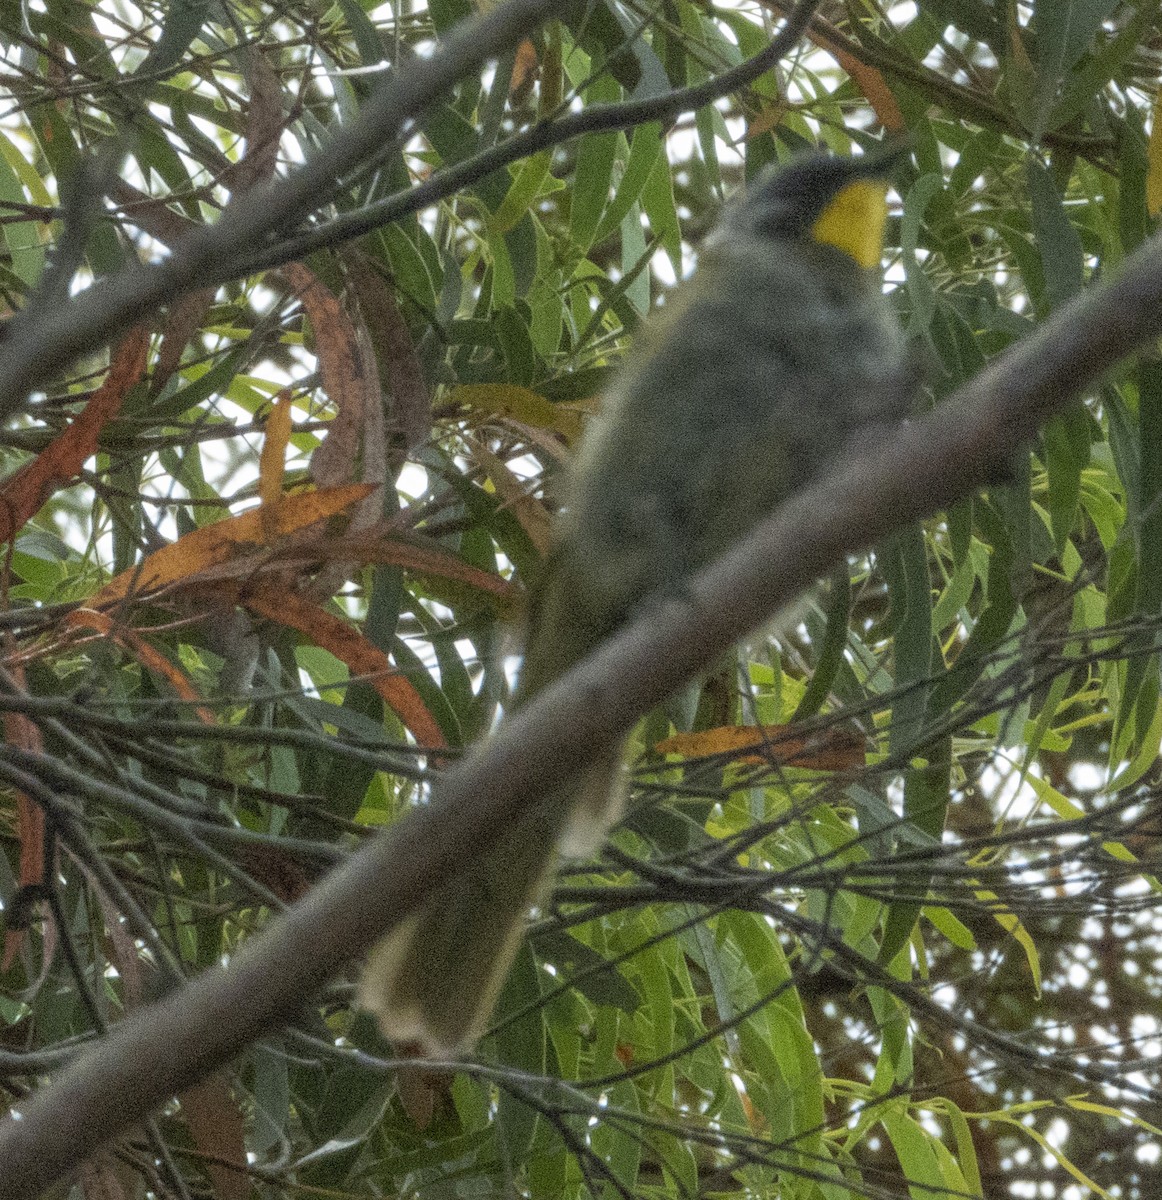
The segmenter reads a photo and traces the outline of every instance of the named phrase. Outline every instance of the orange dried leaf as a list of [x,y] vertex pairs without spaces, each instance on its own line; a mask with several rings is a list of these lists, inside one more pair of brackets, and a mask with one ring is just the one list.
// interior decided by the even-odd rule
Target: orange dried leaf
[[0,486],[0,541],[8,541],[40,508],[57,489],[71,482],[80,471],[84,463],[96,450],[101,429],[119,410],[127,394],[144,374],[149,343],[149,331],[137,325],[114,350],[106,379],[67,429],[30,463],[16,472]]
[[510,80],[510,94],[525,95],[532,85],[539,67],[539,60],[536,48],[527,37],[518,44]]
[[789,110],[787,105],[782,103],[765,103],[759,111],[748,121],[746,135],[748,139],[756,137],[762,134],[771,132],[778,127]]
[[289,390],[284,388],[275,398],[271,412],[266,422],[263,446],[260,454],[259,475],[259,492],[264,540],[269,543],[277,537],[278,511],[282,497],[282,488],[285,470],[285,453],[292,427],[292,407]]
[[[142,563],[119,574],[88,600],[89,607],[105,607],[132,594],[144,594],[191,577],[199,571],[228,561],[242,549],[265,545],[262,509],[254,509],[194,531],[147,557]],[[356,484],[283,497],[278,507],[276,536],[287,536],[340,513],[372,492],[374,485]]]
[[114,640],[132,655],[139,663],[153,674],[166,680],[179,699],[194,704],[193,711],[202,722],[211,725],[215,723],[214,713],[207,707],[196,702],[202,699],[186,674],[133,630],[117,624],[106,614],[86,607],[67,613],[60,622],[67,627],[92,629]]
[[383,652],[346,621],[282,588],[261,585],[256,589],[248,589],[240,601],[253,612],[299,632],[346,664],[352,675],[365,679],[379,694],[421,745],[432,747],[446,747],[446,739],[416,689]]
[[841,67],[851,78],[871,105],[884,128],[891,132],[900,132],[907,128],[905,119],[893,94],[879,70],[861,61],[856,55],[858,46],[838,36],[829,36],[818,23],[808,31],[807,36],[812,43],[833,55]]

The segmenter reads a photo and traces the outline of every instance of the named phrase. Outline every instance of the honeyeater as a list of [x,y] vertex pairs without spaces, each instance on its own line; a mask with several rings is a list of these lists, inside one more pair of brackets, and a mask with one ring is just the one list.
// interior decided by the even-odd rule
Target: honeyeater
[[[902,157],[898,145],[851,159],[807,152],[764,174],[729,208],[699,255],[699,267],[647,325],[578,450],[564,493],[550,556],[531,603],[523,667],[513,704],[523,704],[585,656],[612,631],[720,553],[858,439],[883,435],[911,409],[916,388],[902,334],[882,291],[879,267],[886,210],[884,176]],[[468,862],[373,950],[361,981],[360,1003],[376,1013],[385,1036],[437,1055],[463,1053],[482,1035],[523,934],[527,913],[544,895],[557,852],[590,853],[619,813],[621,751],[604,756],[570,784],[530,806],[494,847]]]

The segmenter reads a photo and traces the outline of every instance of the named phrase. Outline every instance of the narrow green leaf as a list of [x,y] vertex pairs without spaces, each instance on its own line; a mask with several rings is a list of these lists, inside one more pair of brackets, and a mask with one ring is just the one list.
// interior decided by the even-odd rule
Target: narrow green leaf
[[202,29],[212,8],[211,0],[169,0],[163,21],[161,33],[133,74],[142,76],[167,73],[178,64]]
[[1116,0],[1035,0],[1034,9],[1037,38],[1037,122],[1033,130],[1037,137],[1045,131],[1047,119],[1061,86],[1076,63],[1086,52],[1105,19],[1116,6]]
[[[612,173],[619,146],[624,146],[623,135],[617,132],[588,134],[581,139],[574,172],[569,211],[569,230],[572,243],[582,253],[587,252],[593,243],[612,190]],[[621,92],[616,84],[606,76],[593,81],[585,94],[590,103],[615,101]]]
[[903,1173],[909,1184],[908,1192],[912,1200],[929,1200],[935,1194],[946,1194],[947,1186],[933,1150],[933,1136],[894,1103],[881,1115],[881,1121],[899,1161]]
[[1058,307],[1081,289],[1083,282],[1083,253],[1079,234],[1069,219],[1057,186],[1050,172],[1039,159],[1031,155],[1027,161],[1027,177],[1034,237],[1043,266],[1047,307]]
[[636,127],[634,132],[625,169],[613,199],[602,217],[594,239],[599,242],[612,233],[621,223],[632,207],[639,199],[663,149],[663,143],[660,126],[654,122]]
[[1069,410],[1052,418],[1044,428],[1042,438],[1045,453],[1049,492],[1049,513],[1055,543],[1059,554],[1063,552],[1077,518],[1080,496],[1082,472],[1089,463],[1090,451],[1088,414],[1082,404],[1074,404]]
[[847,564],[843,563],[832,573],[826,615],[826,627],[812,676],[791,718],[792,722],[805,719],[818,713],[827,697],[843,659],[843,652],[846,647],[851,596],[850,573]]

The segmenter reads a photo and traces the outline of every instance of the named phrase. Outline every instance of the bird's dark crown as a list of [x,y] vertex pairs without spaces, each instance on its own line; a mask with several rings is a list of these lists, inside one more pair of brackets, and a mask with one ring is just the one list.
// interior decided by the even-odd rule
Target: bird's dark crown
[[749,186],[745,199],[735,203],[724,217],[722,228],[730,233],[749,232],[776,238],[801,237],[807,235],[828,204],[848,185],[859,180],[887,178],[907,153],[908,144],[898,140],[857,157],[841,157],[817,151],[806,152],[767,170]]

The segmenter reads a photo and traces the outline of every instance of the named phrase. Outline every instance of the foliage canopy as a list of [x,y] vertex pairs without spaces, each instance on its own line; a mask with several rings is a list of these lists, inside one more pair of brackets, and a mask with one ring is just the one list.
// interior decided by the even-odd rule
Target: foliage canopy
[[[899,177],[886,274],[934,406],[1146,240],[1162,198],[1162,151],[1149,137],[1161,31],[1157,2],[821,4],[804,38],[769,62],[779,3],[572,3],[483,66],[475,62],[263,235],[201,264],[140,321],[94,317],[32,389],[0,397],[2,643],[0,1089],[12,1107],[88,1041],[231,952],[368,836],[421,802],[429,775],[490,730],[507,693],[509,634],[546,549],[555,476],[643,319],[687,270],[722,201],[761,168],[810,144],[849,154],[888,131],[910,130],[916,156]],[[339,979],[300,1018],[90,1161],[66,1195],[413,1195],[882,1197],[1158,1195],[1162,1108],[1156,794],[1162,711],[1156,641],[1162,606],[1162,370],[1146,357],[1109,377],[1013,455],[1010,477],[839,568],[780,644],[761,636],[638,727],[632,808],[598,860],[567,864],[510,977],[491,1033],[458,1072],[400,1066]],[[133,290],[135,262],[176,260],[219,220],[262,220],[269,181],[291,175],[395,84],[436,64],[435,46],[474,15],[467,0],[319,5],[50,0],[0,9],[7,105],[0,126],[0,283],[12,343],[51,342],[105,281]]]

